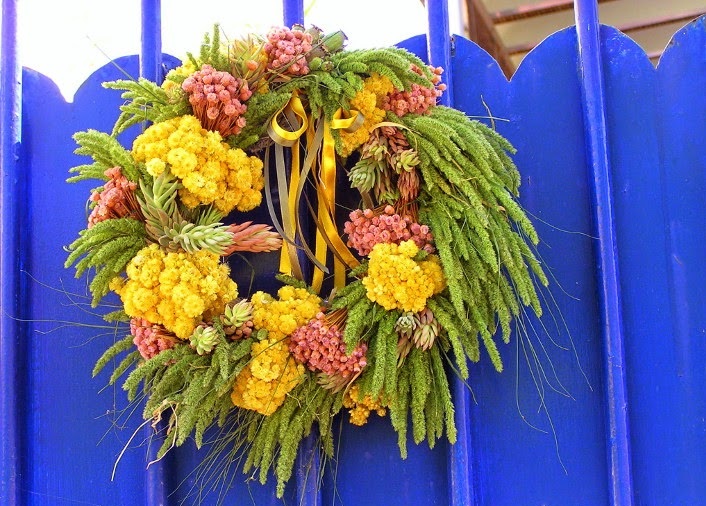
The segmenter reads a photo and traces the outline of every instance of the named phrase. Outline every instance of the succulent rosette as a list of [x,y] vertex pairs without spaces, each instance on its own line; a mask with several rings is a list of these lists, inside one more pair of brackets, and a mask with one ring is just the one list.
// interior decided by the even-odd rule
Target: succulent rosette
[[[75,264],[77,277],[89,272],[94,306],[112,291],[121,307],[104,318],[125,324],[125,338],[109,346],[96,365],[94,375],[119,355],[121,359],[109,382],[127,374],[123,385],[130,401],[145,391],[144,419],[167,419],[167,429],[159,456],[193,438],[200,447],[207,429],[237,419],[228,437],[236,448],[246,448],[246,458],[231,461],[246,473],[258,468],[263,483],[274,468],[279,496],[292,473],[299,442],[315,430],[326,455],[334,454],[334,417],[348,409],[351,423],[362,426],[373,412],[389,417],[404,458],[409,427],[414,442],[456,437],[448,370],[467,378],[470,362],[478,362],[482,346],[499,372],[502,364],[495,338],[509,339],[511,323],[528,306],[541,313],[536,287],[548,282],[532,250],[539,237],[517,201],[520,176],[510,157],[514,148],[493,129],[437,102],[444,90],[442,69],[429,67],[416,56],[400,48],[346,51],[344,33],[297,26],[276,28],[263,36],[253,33],[225,44],[217,27],[197,53],[190,54],[158,84],[144,79],[107,82],[105,88],[121,90],[124,104],[111,134],[92,130],[76,133],[77,153],[94,161],[74,168],[70,182],[97,178],[102,184],[90,194],[88,223],[68,249],[67,267]],[[280,267],[278,293],[250,292],[231,278],[231,269],[248,269],[240,254],[269,254]],[[351,185],[338,194],[359,196],[345,223],[339,221],[335,181],[344,179]],[[259,207],[265,199],[272,223],[256,223],[245,213]],[[149,123],[128,147],[116,136],[143,122]],[[313,214],[299,216],[307,184]],[[305,219],[317,227],[314,240],[300,232]],[[275,191],[280,196],[279,209],[269,197]]]

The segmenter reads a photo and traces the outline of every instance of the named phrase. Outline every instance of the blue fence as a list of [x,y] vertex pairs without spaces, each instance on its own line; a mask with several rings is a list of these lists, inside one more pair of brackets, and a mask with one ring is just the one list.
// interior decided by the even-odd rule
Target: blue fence
[[[576,0],[577,25],[552,35],[527,56],[509,83],[487,53],[461,37],[449,38],[446,2],[427,0],[430,32],[399,44],[447,69],[450,104],[492,124],[517,147],[516,162],[522,174],[521,199],[544,239],[539,251],[553,278],[551,291],[544,294],[549,313],[501,351],[507,367],[499,376],[486,359],[471,369],[470,390],[459,384],[455,391],[461,437],[458,445],[411,446],[408,459],[400,460],[395,435],[383,420],[374,420],[362,429],[341,424],[338,457],[318,474],[310,469],[314,447],[300,457],[299,477],[287,492],[284,504],[557,505],[706,505],[706,228],[703,223],[706,178],[706,18],[695,20],[675,35],[656,69],[633,41],[613,28],[599,25],[595,2]],[[195,480],[192,472],[203,455],[187,445],[150,467],[149,428],[140,428],[139,413],[124,413],[124,392],[104,386],[105,377],[90,379],[93,364],[112,337],[85,303],[86,287],[63,268],[63,249],[84,225],[83,209],[89,185],[65,185],[68,168],[78,164],[71,135],[86,128],[110,131],[120,101],[119,94],[102,89],[100,83],[122,75],[112,63],[94,72],[67,104],[50,78],[19,66],[16,54],[16,1],[3,0],[2,137],[0,392],[1,475],[0,505],[90,505],[181,504]],[[118,59],[120,68],[154,79],[176,60],[161,55],[159,1],[143,1],[143,55]],[[234,475],[227,504],[281,504],[271,489],[243,475]],[[304,20],[301,2],[285,2],[285,25]],[[204,500],[209,505],[219,497],[217,492]]]

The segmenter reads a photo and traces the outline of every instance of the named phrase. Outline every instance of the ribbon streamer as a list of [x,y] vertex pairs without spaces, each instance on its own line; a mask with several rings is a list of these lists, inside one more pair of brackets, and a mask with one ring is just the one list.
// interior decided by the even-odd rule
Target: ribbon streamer
[[[269,125],[267,131],[269,136],[278,144],[287,147],[293,147],[301,136],[307,129],[309,122],[302,102],[298,95],[298,91],[294,90],[290,99],[275,115]],[[286,118],[289,125],[296,125],[296,130],[290,130],[280,125],[278,120],[283,116]]]
[[[316,243],[317,259],[325,258],[328,245],[334,254],[334,286],[341,289],[345,284],[345,268],[344,264],[351,268],[358,266],[359,262],[345,244],[339,234],[335,222],[335,200],[336,166],[335,141],[331,132],[332,128],[351,128],[362,115],[356,112],[351,117],[341,120],[338,110],[331,124],[324,123],[323,127],[324,131],[319,175],[317,185],[318,205],[317,214],[318,222]],[[315,289],[319,289],[323,280],[323,272],[315,268],[312,285]]]
[[[336,184],[336,164],[335,141],[330,130],[337,129],[352,133],[364,123],[364,117],[357,111],[346,111],[340,109],[334,113],[331,121],[319,120],[314,128],[314,120],[307,117],[304,105],[295,90],[288,103],[277,112],[268,127],[268,133],[275,143],[275,161],[282,219],[281,228],[274,215],[271,198],[268,194],[268,206],[275,226],[286,241],[280,257],[280,271],[303,280],[303,274],[299,261],[298,248],[302,248],[314,264],[311,286],[318,293],[322,286],[324,277],[329,271],[326,267],[326,259],[329,248],[334,256],[334,288],[345,287],[345,267],[353,268],[360,264],[339,235],[335,222]],[[305,183],[311,172],[316,187],[317,209],[314,218],[317,227],[314,253],[301,236],[301,226],[298,210]],[[292,165],[288,184],[284,155],[284,147],[292,148]],[[300,166],[301,137],[306,133],[306,154],[303,165]],[[282,127],[283,118],[291,128]],[[313,170],[318,160],[319,170]],[[299,237],[301,246],[294,240]]]

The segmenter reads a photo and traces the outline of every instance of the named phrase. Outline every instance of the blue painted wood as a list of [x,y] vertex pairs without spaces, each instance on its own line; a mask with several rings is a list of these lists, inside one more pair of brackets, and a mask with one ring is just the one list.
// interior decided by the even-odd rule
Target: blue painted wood
[[608,109],[607,122],[613,174],[624,308],[626,360],[631,428],[631,444],[635,503],[643,505],[661,505],[667,497],[672,504],[699,504],[706,493],[705,483],[698,477],[706,471],[706,406],[703,393],[706,377],[702,365],[706,357],[704,308],[704,228],[698,215],[704,203],[704,156],[701,147],[706,140],[704,130],[693,126],[703,124],[706,102],[701,91],[706,80],[704,22],[703,18],[677,32],[656,70],[647,60],[642,50],[629,38],[613,29],[604,27],[601,36],[605,49],[604,63]]
[[[469,407],[471,400],[470,391],[464,380],[459,377],[453,377],[451,385],[456,410],[454,416],[457,433],[456,443],[448,446],[449,503],[453,506],[462,506],[475,503],[472,487],[472,447],[470,438],[469,415]],[[436,67],[441,67],[445,70],[444,82],[453,83],[453,68],[451,64],[452,41],[450,32],[448,2],[444,0],[429,0],[426,4],[428,25],[427,30],[427,62]],[[448,86],[439,101],[441,105],[453,106],[454,86]]]
[[[450,81],[451,77],[451,68],[452,35],[450,31],[448,1],[446,0],[430,0],[426,2],[427,22],[427,51],[426,60],[432,65],[436,67],[442,67],[446,73],[444,81]],[[439,100],[440,105],[451,106],[453,102],[453,87],[448,87],[446,91]]]
[[292,27],[295,24],[304,24],[304,4],[303,0],[283,0],[283,18],[284,26]]
[[[643,433],[642,449],[654,436],[668,439],[656,442],[656,448],[664,450],[663,457],[676,457],[676,466],[668,466],[666,460],[655,460],[641,468],[641,484],[650,494],[644,504],[657,504],[660,493],[677,498],[686,503],[697,503],[706,497],[706,484],[697,477],[706,471],[706,341],[706,269],[703,262],[706,257],[706,233],[701,212],[706,202],[706,158],[703,148],[706,138],[704,123],[706,116],[706,98],[703,93],[706,82],[706,17],[702,17],[674,35],[660,62],[658,75],[661,121],[661,179],[666,190],[665,209],[668,226],[668,258],[672,320],[672,328],[667,338],[668,352],[665,356],[664,371],[647,405],[662,418],[662,423],[636,424],[636,428],[655,432]],[[671,483],[647,484],[654,471],[664,472]],[[641,369],[640,380],[650,382],[647,370]]]
[[[36,72],[26,70],[23,79],[22,171],[28,175],[29,206],[24,208],[26,247],[23,253],[26,265],[24,276],[29,321],[23,325],[27,348],[22,358],[27,367],[26,388],[30,393],[21,413],[26,434],[24,457],[26,462],[21,488],[23,505],[72,504],[140,504],[144,503],[144,472],[134,473],[146,465],[143,450],[128,451],[119,462],[116,482],[110,481],[113,464],[140,422],[140,413],[119,412],[125,405],[123,392],[117,388],[104,388],[107,375],[94,380],[90,376],[92,365],[109,343],[123,334],[105,326],[89,305],[85,280],[74,280],[72,274],[62,267],[66,253],[62,250],[86,224],[85,204],[92,184],[85,183],[69,188],[65,181],[68,168],[84,161],[72,153],[75,145],[71,137],[75,131],[89,128],[108,129],[117,117],[117,106],[122,102],[118,94],[101,88],[102,81],[123,77],[118,66],[137,76],[137,60],[121,58],[93,74],[76,93],[73,103],[66,103],[54,83]],[[132,443],[134,448],[144,442],[139,435]]]
[[23,266],[21,251],[22,244],[20,203],[26,199],[25,179],[18,162],[21,134],[21,78],[16,39],[17,23],[17,0],[2,0],[2,51],[0,65],[0,134],[2,138],[0,148],[0,239],[2,246],[0,253],[0,435],[0,504],[15,504],[20,497],[19,478],[21,474],[22,436],[22,423],[19,410],[26,392],[22,380],[22,354],[24,347],[19,320],[23,315],[22,279],[19,272]]
[[164,76],[162,64],[161,9],[161,0],[141,0],[141,41],[140,64],[140,76],[155,82],[161,82]]
[[[568,28],[549,37],[526,57],[508,84],[496,62],[481,48],[462,38],[457,38],[453,70],[456,108],[492,125],[516,147],[515,161],[521,172],[520,202],[532,215],[542,241],[537,250],[552,278],[549,292],[544,292],[546,310],[541,322],[547,327],[545,332],[537,319],[526,314],[509,345],[498,345],[506,367],[502,374],[495,372],[486,355],[471,370],[470,384],[473,390],[471,417],[475,496],[479,505],[547,504],[607,504],[608,498],[603,409],[601,388],[600,319],[596,299],[595,254],[591,237],[590,168],[585,152],[576,31]],[[541,378],[542,389],[537,391],[532,374],[538,375],[536,361],[540,360],[547,378]]]
[[602,324],[604,381],[608,422],[606,437],[610,469],[609,480],[611,487],[611,504],[618,506],[630,506],[633,502],[632,480],[629,441],[629,428],[625,371],[624,342],[624,331],[622,319],[622,307],[612,185],[605,119],[606,110],[597,3],[593,0],[575,0],[575,7],[580,59],[583,112],[589,161],[592,167],[592,201],[597,250]]
[[[139,56],[139,67],[140,77],[156,82],[161,82],[163,78],[161,38],[161,0],[142,0],[141,7],[141,48]],[[172,459],[157,459],[157,451],[161,445],[155,443],[147,446],[146,459],[150,464],[146,470],[145,502],[146,506],[157,506],[166,504],[169,491],[166,481],[167,465]],[[150,438],[155,429],[150,425],[145,425],[142,430],[144,438]],[[157,430],[163,434],[166,428],[166,421],[162,420],[157,425]]]

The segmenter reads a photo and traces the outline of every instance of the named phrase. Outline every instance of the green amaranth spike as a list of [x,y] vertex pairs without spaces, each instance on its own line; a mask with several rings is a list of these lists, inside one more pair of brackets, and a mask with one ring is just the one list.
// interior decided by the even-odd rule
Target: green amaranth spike
[[417,445],[423,440],[426,434],[426,421],[424,413],[424,408],[427,401],[427,397],[431,391],[431,373],[429,365],[429,355],[414,347],[402,367],[410,367],[410,379],[411,401],[410,408],[412,423],[412,428],[413,440]]
[[126,102],[120,106],[121,113],[113,128],[112,134],[113,138],[132,126],[144,122],[158,123],[191,113],[191,108],[186,97],[177,101],[172,100],[165,90],[153,82],[143,78],[136,80],[119,80],[103,83],[103,87],[110,89],[123,90],[121,96]]
[[[426,116],[408,115],[402,118],[394,118],[409,127],[405,132],[411,145],[417,148],[421,162],[419,167],[423,180],[421,196],[420,221],[429,225],[434,232],[437,250],[447,277],[449,299],[454,312],[463,320],[470,321],[473,332],[478,333],[496,369],[503,369],[500,357],[492,336],[499,324],[505,341],[509,339],[511,319],[519,314],[519,304],[532,307],[538,315],[542,313],[535,287],[535,278],[545,285],[546,277],[524,238],[536,244],[537,235],[530,221],[515,199],[519,178],[517,170],[505,151],[512,152],[510,144],[484,125],[468,119],[463,113],[442,107],[436,107]],[[464,339],[469,358],[478,359],[475,343]],[[454,348],[457,353],[460,345],[454,333]]]
[[80,145],[73,153],[89,156],[95,160],[93,164],[74,167],[68,172],[78,174],[67,179],[67,182],[71,183],[91,179],[97,179],[108,180],[104,174],[106,170],[117,166],[121,168],[121,173],[129,180],[134,182],[138,181],[141,175],[129,152],[111,135],[90,129],[84,132],[78,132],[73,135],[74,140]]
[[92,294],[92,306],[96,307],[99,302],[109,291],[108,286],[111,280],[123,272],[129,261],[146,245],[145,228],[141,222],[128,218],[117,218],[99,222],[90,228],[85,229],[80,232],[79,237],[66,249],[70,252],[65,263],[65,267],[69,267],[76,262],[76,277],[80,277],[84,272],[90,269],[95,269],[95,273],[89,286]]

